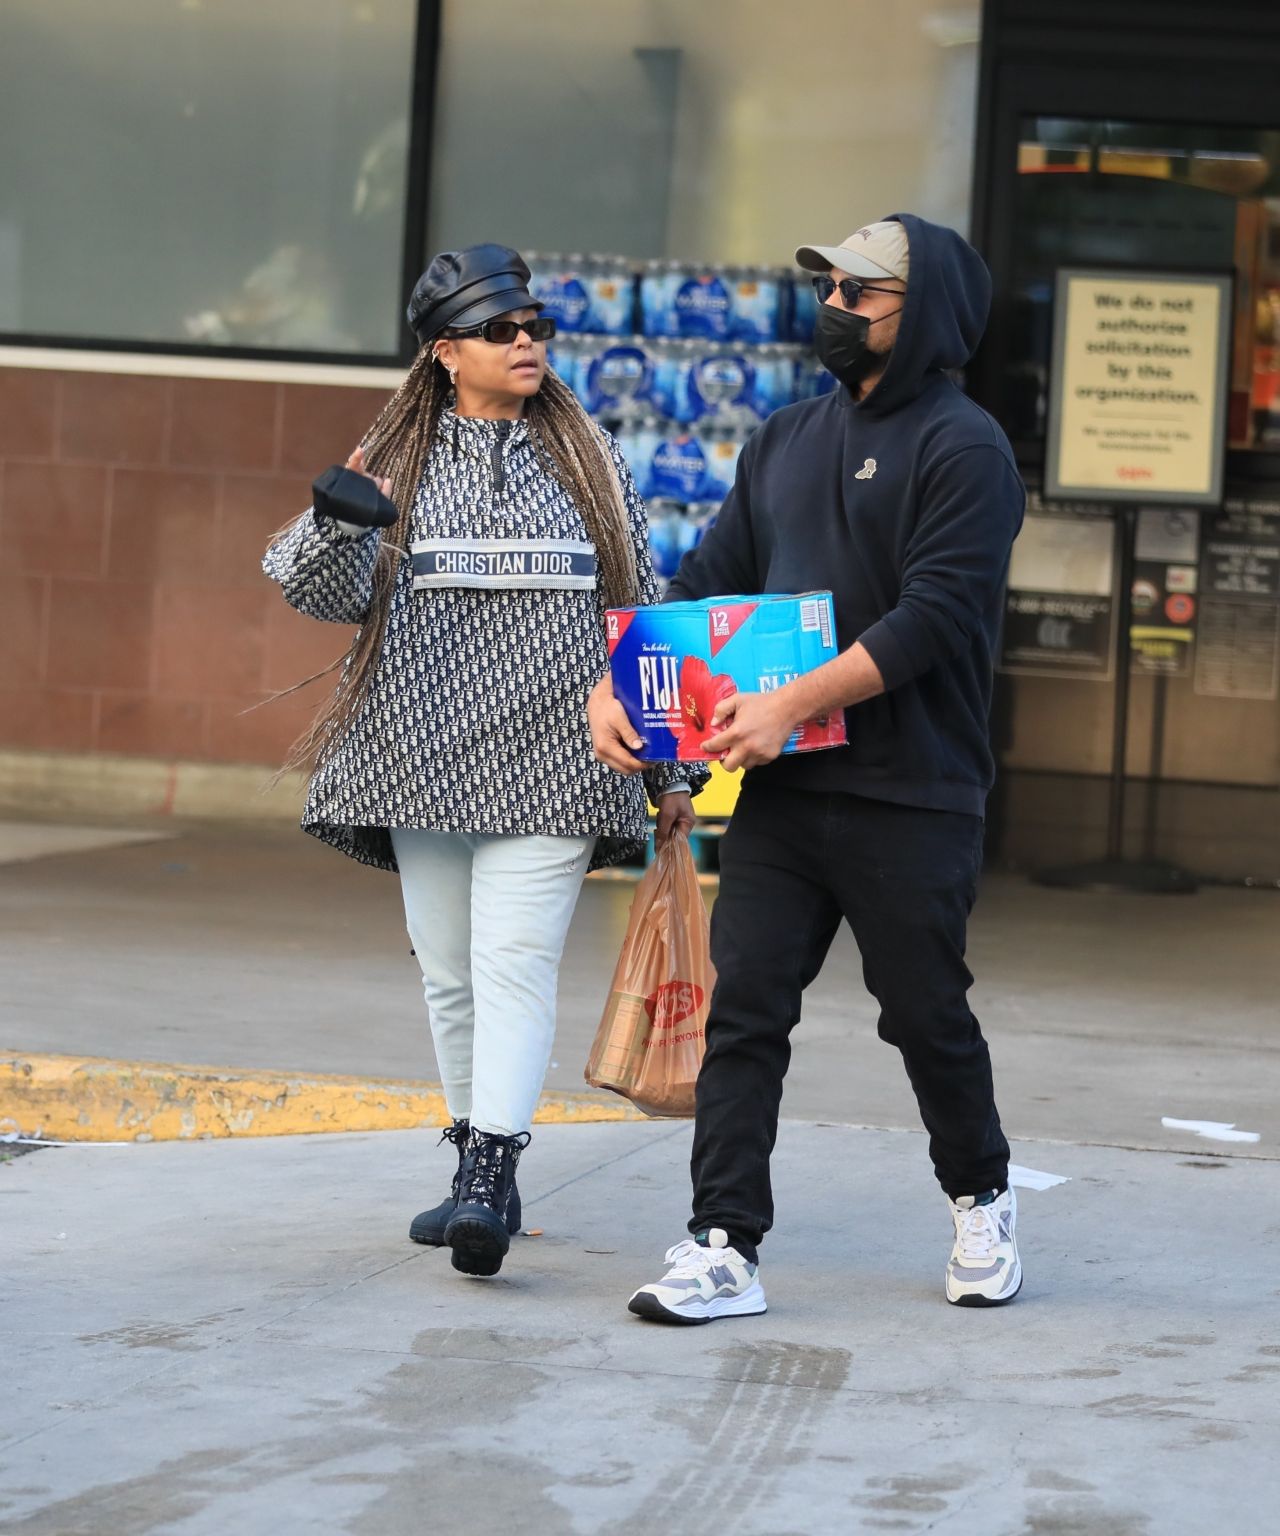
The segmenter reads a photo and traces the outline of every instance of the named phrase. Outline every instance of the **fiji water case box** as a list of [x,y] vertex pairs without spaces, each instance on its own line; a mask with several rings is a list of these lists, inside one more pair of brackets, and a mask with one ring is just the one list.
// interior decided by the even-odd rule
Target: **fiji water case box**
[[[607,611],[607,635],[614,691],[645,745],[640,754],[644,761],[707,761],[702,742],[712,734],[711,721],[718,703],[738,692],[769,693],[837,656],[832,593],[818,592],[796,595],[727,596]],[[825,719],[806,722],[795,731],[783,749],[786,754],[843,745],[847,739],[843,710]]]

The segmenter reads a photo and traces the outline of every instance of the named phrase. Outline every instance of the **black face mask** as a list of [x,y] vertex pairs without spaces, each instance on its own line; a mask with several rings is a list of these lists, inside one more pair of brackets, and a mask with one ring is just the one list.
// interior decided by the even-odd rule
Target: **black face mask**
[[868,377],[884,365],[888,355],[872,352],[869,343],[870,325],[900,312],[896,310],[872,323],[867,316],[849,312],[823,302],[818,308],[815,330],[815,350],[821,363],[855,395]]

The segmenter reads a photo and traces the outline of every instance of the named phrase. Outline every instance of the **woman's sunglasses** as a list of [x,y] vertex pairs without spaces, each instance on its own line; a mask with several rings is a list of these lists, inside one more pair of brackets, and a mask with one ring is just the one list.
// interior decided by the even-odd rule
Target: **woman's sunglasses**
[[522,329],[533,342],[547,341],[556,335],[556,321],[549,317],[537,317],[526,321],[503,319],[490,320],[471,329],[449,331],[449,335],[456,338],[466,338],[479,337],[490,343],[507,344],[514,342]]
[[901,295],[900,290],[875,286],[855,278],[843,278],[838,284],[829,276],[825,275],[812,278],[812,284],[819,303],[825,304],[838,286],[845,307],[851,309],[856,306],[863,292],[885,293]]

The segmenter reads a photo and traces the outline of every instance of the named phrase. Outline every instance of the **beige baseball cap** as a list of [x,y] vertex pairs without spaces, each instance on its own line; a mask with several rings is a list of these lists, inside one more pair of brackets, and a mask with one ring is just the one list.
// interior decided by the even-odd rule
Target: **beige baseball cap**
[[826,273],[837,267],[855,277],[870,279],[888,277],[907,282],[909,267],[908,241],[904,226],[895,219],[870,224],[855,231],[838,246],[805,245],[796,250],[795,259],[800,268],[817,273]]

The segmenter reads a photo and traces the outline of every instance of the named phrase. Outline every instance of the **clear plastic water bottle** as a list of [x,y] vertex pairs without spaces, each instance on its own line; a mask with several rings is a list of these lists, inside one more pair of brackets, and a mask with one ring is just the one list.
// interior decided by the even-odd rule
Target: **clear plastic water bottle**
[[732,324],[732,304],[731,287],[718,270],[704,267],[685,269],[675,295],[674,306],[680,335],[717,341],[728,340]]
[[703,345],[691,339],[683,338],[673,343],[675,358],[675,385],[673,418],[680,423],[691,426],[696,420],[699,413],[698,403],[691,389],[692,375],[703,354]]
[[831,392],[837,387],[835,378],[814,356],[809,355],[803,361],[799,371],[799,387],[803,399],[817,398]]
[[779,327],[782,308],[782,288],[775,269],[763,266],[752,266],[737,270],[733,275],[733,291],[731,333],[733,339],[760,344],[776,342],[780,335]]
[[539,259],[543,263],[535,286],[531,288],[532,296],[544,304],[543,314],[556,320],[558,330],[568,334],[582,333],[589,319],[590,295],[582,274],[585,263],[580,252],[566,256],[547,256]]
[[591,411],[591,377],[593,368],[608,345],[608,339],[590,334],[582,334],[573,338],[575,344],[576,360],[574,383],[575,394],[586,410]]
[[722,500],[733,487],[738,460],[746,440],[747,433],[732,426],[719,424],[702,424],[698,433],[705,461],[705,474],[697,500]]
[[646,338],[644,344],[652,361],[654,370],[652,396],[654,409],[662,416],[675,418],[678,387],[678,342],[665,338]]
[[684,552],[683,531],[683,507],[677,500],[665,497],[657,497],[650,500],[648,507],[649,544],[655,571],[663,580],[669,580],[675,573]]
[[615,418],[649,415],[653,409],[653,364],[647,352],[645,339],[638,337],[617,338],[600,337],[592,349],[591,361],[587,364],[584,383],[586,407],[592,414]]
[[681,274],[680,264],[664,257],[646,262],[640,278],[641,330],[646,337],[676,337],[679,333],[674,301]]
[[810,276],[799,274],[791,277],[791,311],[790,334],[792,341],[808,346],[812,344],[817,311],[817,299]]
[[548,343],[547,352],[548,365],[573,392],[580,397],[579,380],[579,362],[582,345],[581,338],[572,334],[558,334]]
[[626,418],[619,424],[615,433],[619,448],[631,471],[638,493],[646,499],[652,494],[652,466],[654,454],[664,435],[664,423],[656,416]]
[[618,256],[592,257],[587,277],[587,285],[591,298],[591,327],[598,333],[614,336],[628,336],[634,332],[635,280],[633,268],[625,258]]
[[703,493],[707,465],[703,445],[691,430],[674,423],[656,446],[653,454],[650,480],[651,494],[683,503],[698,499]]
[[779,305],[778,314],[777,335],[779,342],[788,342],[793,340],[794,309],[795,303],[792,270],[784,265],[770,269],[773,281],[777,284]]
[[691,514],[691,508],[703,503],[692,503],[683,508],[677,531],[680,558],[695,548],[701,537],[702,528]]
[[687,385],[689,419],[696,421],[706,418],[724,422],[737,422],[757,414],[754,403],[756,389],[755,368],[747,349],[734,347],[707,348],[695,343],[698,353],[688,370]]
[[705,535],[714,524],[722,502],[715,500],[700,500],[689,504],[686,508],[685,524],[691,548],[696,548]]
[[756,375],[753,402],[757,414],[762,420],[778,409],[796,400],[796,362],[799,349],[784,344],[771,344],[756,349]]

